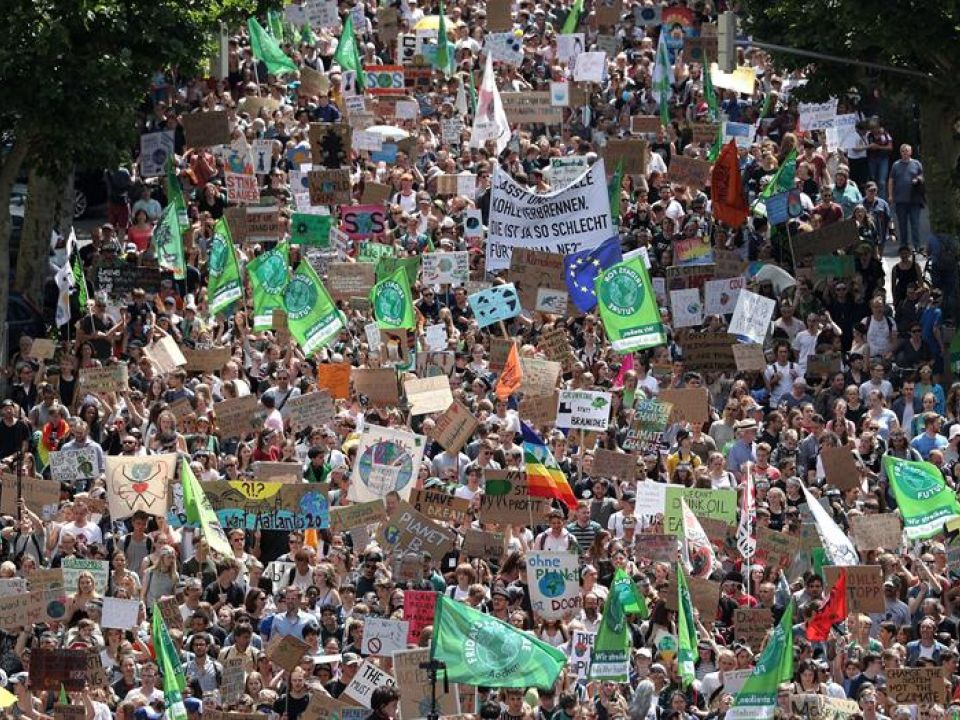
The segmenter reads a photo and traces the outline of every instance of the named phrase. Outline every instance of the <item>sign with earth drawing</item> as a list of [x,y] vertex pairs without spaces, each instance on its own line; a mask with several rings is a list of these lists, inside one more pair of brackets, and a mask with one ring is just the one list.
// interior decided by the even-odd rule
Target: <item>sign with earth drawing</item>
[[367,502],[383,498],[391,491],[397,491],[403,500],[408,500],[419,470],[425,448],[425,437],[393,428],[370,425],[365,428],[360,440],[348,495],[351,502]]
[[468,302],[475,315],[478,325],[482,328],[497,322],[510,319],[519,315],[522,308],[514,283],[507,283],[482,290],[468,296]]
[[129,457],[117,456],[107,456],[106,461],[106,486],[110,515],[114,519],[121,519],[129,517],[139,511],[158,517],[165,517],[168,504],[167,490],[174,476],[177,458],[176,454],[163,454],[159,455]]
[[577,555],[566,552],[528,552],[526,557],[527,571],[532,607],[535,613],[547,620],[558,619],[569,616],[579,610],[581,602],[579,579],[579,561]]

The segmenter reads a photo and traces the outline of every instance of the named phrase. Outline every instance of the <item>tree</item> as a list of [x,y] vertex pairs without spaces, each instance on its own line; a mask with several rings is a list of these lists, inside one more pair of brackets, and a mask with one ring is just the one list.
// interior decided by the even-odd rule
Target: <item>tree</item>
[[800,96],[824,101],[828,96],[843,96],[852,86],[879,87],[887,93],[909,93],[920,105],[922,153],[932,228],[936,232],[956,234],[960,231],[960,101],[954,85],[960,71],[960,2],[920,3],[902,0],[876,0],[867,4],[853,0],[743,0],[743,26],[747,34],[759,41],[918,71],[930,76],[928,80],[885,71],[875,72],[848,65],[774,52],[778,66],[790,69],[808,68],[810,80]]
[[23,168],[28,169],[30,178],[24,230],[14,286],[39,301],[46,275],[48,242],[75,166],[106,167],[126,159],[136,140],[136,113],[148,91],[153,71],[176,67],[185,72],[197,71],[214,48],[214,37],[222,22],[238,22],[257,9],[256,0],[5,0],[5,22],[0,25],[0,87],[4,87],[4,99],[0,106],[0,137],[4,138],[0,161],[0,319],[7,317],[10,221],[8,211],[12,185]]

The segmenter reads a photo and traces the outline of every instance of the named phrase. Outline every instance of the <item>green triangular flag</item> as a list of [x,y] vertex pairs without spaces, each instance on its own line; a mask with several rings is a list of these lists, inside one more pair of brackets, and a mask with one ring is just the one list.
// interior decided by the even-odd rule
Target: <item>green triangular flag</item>
[[404,269],[409,283],[411,287],[416,283],[420,270],[421,256],[416,255],[414,256],[401,258],[386,256],[379,258],[376,264],[376,281],[380,281],[393,274],[399,266]]
[[614,225],[620,225],[622,185],[624,161],[622,155],[618,160],[615,172],[608,187],[608,191],[611,216]]
[[153,233],[153,241],[158,264],[161,269],[172,271],[176,279],[183,279],[186,275],[186,264],[183,243],[183,229],[180,223],[180,210],[176,202],[170,202],[164,210],[160,220]]
[[453,72],[454,66],[454,51],[455,47],[449,41],[447,36],[445,12],[445,6],[443,0],[441,0],[439,10],[438,35],[438,41],[436,57],[436,66],[447,78]]
[[583,0],[575,0],[575,1],[567,17],[561,30],[561,34],[571,34],[575,33],[580,21],[584,6]]
[[271,9],[267,11],[268,28],[271,35],[278,43],[283,41],[284,37],[283,29],[283,25],[280,14],[276,11]]
[[717,158],[718,158],[723,146],[723,124],[721,121],[718,125],[717,134],[713,144],[708,152],[707,159],[710,162],[716,162]]
[[247,270],[253,295],[254,311],[253,331],[259,332],[273,328],[273,309],[283,309],[283,293],[289,280],[288,261],[288,243],[280,243],[277,247],[256,257],[247,264]]
[[760,198],[768,198],[773,195],[790,190],[794,189],[795,181],[797,151],[793,148],[780,166],[772,179],[760,194]]
[[415,327],[415,315],[410,287],[404,267],[398,267],[392,275],[375,284],[370,293],[370,301],[373,308],[373,313],[379,327],[383,329],[411,329]]
[[364,75],[353,26],[352,14],[348,13],[344,22],[342,31],[333,60],[343,70],[348,70],[354,72],[356,77],[355,83],[358,90],[364,90]]
[[704,52],[703,70],[704,76],[704,93],[708,106],[710,122],[717,122],[719,119],[719,112],[718,103],[712,80],[712,74],[710,70],[711,65],[707,53]]
[[446,680],[477,685],[513,688],[552,688],[568,659],[562,651],[502,621],[438,593],[435,606],[433,637],[431,643],[431,659],[445,663]]
[[60,690],[58,699],[58,703],[62,705],[69,705],[69,699],[65,690],[65,686],[62,682],[60,685]]
[[630,665],[629,660],[629,649],[630,637],[626,615],[625,599],[631,594],[636,595],[631,578],[621,569],[617,569],[611,587],[611,591],[605,603],[602,617],[592,653],[589,677],[593,679],[624,681],[628,678]]
[[678,640],[678,669],[684,687],[689,687],[695,679],[695,661],[697,657],[697,634],[691,596],[683,568],[678,566],[677,571],[678,597],[679,610],[677,618]]
[[298,68],[292,59],[283,52],[278,43],[259,23],[254,17],[248,19],[248,27],[252,52],[254,56],[265,63],[268,73],[278,76],[289,73],[293,74],[298,72]]
[[220,218],[214,227],[213,236],[209,252],[207,267],[209,277],[208,286],[209,315],[213,316],[243,297],[243,291],[237,255],[225,218]]
[[197,479],[186,460],[182,459],[180,476],[183,495],[183,505],[188,525],[192,527],[199,527],[210,548],[225,557],[229,557],[233,555],[230,544],[217,516]]
[[157,664],[163,676],[163,694],[169,720],[186,720],[187,715],[182,694],[186,686],[181,662],[160,611],[154,607],[152,622],[152,640],[157,660]]

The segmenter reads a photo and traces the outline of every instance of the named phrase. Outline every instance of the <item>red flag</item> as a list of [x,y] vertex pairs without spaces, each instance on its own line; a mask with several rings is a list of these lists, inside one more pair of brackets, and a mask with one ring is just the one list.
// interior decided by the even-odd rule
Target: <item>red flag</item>
[[522,370],[516,343],[514,342],[511,348],[503,370],[498,380],[495,391],[497,398],[501,400],[506,400],[515,392],[519,390],[522,379]]
[[719,221],[736,228],[744,224],[749,212],[747,199],[744,193],[739,165],[738,152],[735,141],[731,140],[722,150],[712,169],[711,176],[711,196],[713,216]]
[[848,614],[848,609],[846,585],[846,568],[840,570],[838,578],[831,591],[827,601],[807,624],[806,638],[812,642],[819,642],[826,641],[833,625],[844,621]]

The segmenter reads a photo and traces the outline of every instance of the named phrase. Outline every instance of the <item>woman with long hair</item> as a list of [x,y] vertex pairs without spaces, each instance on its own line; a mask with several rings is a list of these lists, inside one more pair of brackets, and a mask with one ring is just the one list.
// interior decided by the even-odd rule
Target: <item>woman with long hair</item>
[[172,546],[166,545],[160,550],[154,563],[149,566],[145,572],[141,596],[142,601],[149,607],[154,606],[162,597],[175,594],[176,588],[179,581],[179,574],[177,570],[176,553]]

